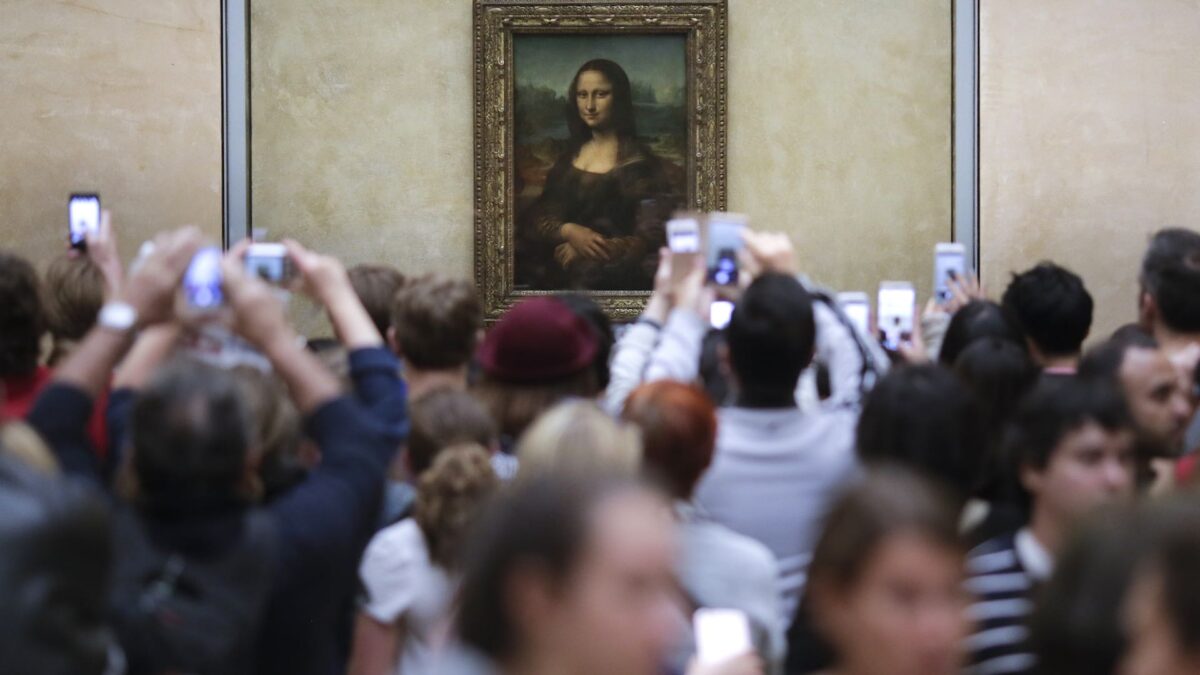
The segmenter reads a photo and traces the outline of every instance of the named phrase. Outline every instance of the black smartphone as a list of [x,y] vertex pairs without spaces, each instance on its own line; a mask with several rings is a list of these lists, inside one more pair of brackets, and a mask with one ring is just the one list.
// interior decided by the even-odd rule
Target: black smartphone
[[100,195],[93,193],[75,193],[70,195],[68,207],[68,232],[71,248],[86,249],[86,237],[88,233],[93,233],[99,232],[101,208]]

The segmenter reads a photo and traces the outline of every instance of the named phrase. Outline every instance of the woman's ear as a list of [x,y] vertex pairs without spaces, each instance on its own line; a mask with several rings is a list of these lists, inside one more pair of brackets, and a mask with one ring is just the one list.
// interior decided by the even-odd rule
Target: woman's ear
[[388,346],[392,352],[399,357],[403,356],[396,338],[396,331],[394,326],[389,326],[387,330],[386,339]]
[[550,580],[544,566],[531,562],[515,564],[504,583],[504,598],[510,614],[518,625],[518,630],[530,639],[536,640],[555,624],[554,609],[556,602]]
[[842,592],[829,587],[827,583],[808,587],[806,600],[807,609],[813,627],[824,640],[835,645],[843,640],[843,627],[848,623],[847,615],[848,611],[845,598]]
[[1022,487],[1030,494],[1036,497],[1041,491],[1043,480],[1044,469],[1039,469],[1027,464],[1021,464],[1018,470],[1018,479]]
[[1157,304],[1152,294],[1144,290],[1140,293],[1138,306],[1139,310],[1139,323],[1143,329],[1148,332],[1152,332],[1158,320],[1158,313]]

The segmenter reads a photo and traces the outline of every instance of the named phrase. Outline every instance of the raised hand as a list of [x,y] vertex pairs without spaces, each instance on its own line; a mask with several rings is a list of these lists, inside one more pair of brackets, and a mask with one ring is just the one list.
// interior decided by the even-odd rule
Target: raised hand
[[953,296],[944,306],[945,311],[952,315],[974,300],[982,300],[987,298],[985,290],[976,275],[968,272],[965,276],[951,278],[947,281],[947,285]]
[[757,232],[747,229],[743,233],[743,241],[753,267],[750,271],[750,276],[757,276],[764,273],[775,273],[791,275],[798,275],[798,267],[796,263],[794,246],[790,237],[783,233]]
[[98,231],[94,232],[89,231],[86,235],[86,250],[85,254],[97,267],[101,272],[105,286],[105,298],[110,300],[116,298],[120,291],[124,280],[124,271],[117,247],[117,240],[111,217],[111,211],[103,210],[100,218]]
[[204,239],[199,230],[192,225],[177,230],[159,235],[153,240],[153,251],[147,255],[130,275],[119,294],[119,299],[135,308],[140,326],[153,325],[172,318],[175,297],[185,271],[193,256],[203,243]]
[[294,266],[298,273],[299,290],[327,306],[329,302],[342,294],[348,289],[352,289],[346,268],[337,258],[310,251],[294,240],[286,239],[283,243]]
[[272,288],[260,280],[245,272],[243,258],[251,241],[244,240],[229,251],[222,260],[223,285],[228,305],[232,312],[234,331],[269,356],[276,348],[297,342],[295,334],[285,318],[282,302]]
[[337,258],[308,250],[296,241],[288,239],[283,242],[293,263],[299,274],[300,287],[325,307],[335,330],[343,345],[350,350],[383,345],[383,339],[354,290],[345,267]]

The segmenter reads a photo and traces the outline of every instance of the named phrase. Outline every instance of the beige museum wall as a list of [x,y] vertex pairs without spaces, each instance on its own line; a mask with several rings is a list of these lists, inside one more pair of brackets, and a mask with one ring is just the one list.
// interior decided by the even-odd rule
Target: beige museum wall
[[1169,223],[1196,227],[1200,204],[1200,129],[1195,116],[1200,107],[1200,1],[1182,0],[983,0],[981,18],[981,244],[985,277],[993,289],[1002,289],[1009,271],[1049,257],[1080,272],[1099,303],[1094,338],[1135,317],[1137,267],[1149,233]]
[[[928,292],[932,245],[950,235],[951,34],[949,0],[730,0],[729,205],[751,214],[760,226],[787,230],[797,238],[804,263],[816,278],[841,288],[872,289],[882,278],[911,278]],[[462,275],[472,274],[472,88],[471,3],[467,0],[323,0],[301,3],[290,0],[251,0],[252,164],[252,220],[272,237],[293,236],[354,262],[386,261],[409,271],[435,270]],[[307,312],[310,329],[321,329],[315,313]]]
[[96,190],[119,221],[124,254],[131,257],[140,241],[161,228],[193,223],[219,240],[221,229],[221,136],[220,3],[212,0],[0,0],[0,136],[3,140],[0,155],[0,245],[42,261],[61,250],[65,239],[67,195],[74,190]]

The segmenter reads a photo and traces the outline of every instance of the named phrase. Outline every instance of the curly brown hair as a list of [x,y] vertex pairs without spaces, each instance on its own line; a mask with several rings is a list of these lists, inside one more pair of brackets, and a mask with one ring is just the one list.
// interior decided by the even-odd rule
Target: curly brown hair
[[488,453],[480,446],[473,444],[450,446],[439,453],[431,466],[422,476],[419,482],[414,510],[414,518],[425,538],[432,562],[443,569],[452,570],[457,568],[464,533],[472,526],[484,501],[495,491],[499,481],[492,467]]

